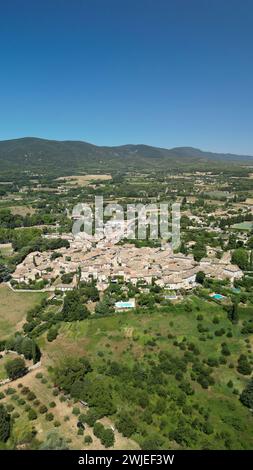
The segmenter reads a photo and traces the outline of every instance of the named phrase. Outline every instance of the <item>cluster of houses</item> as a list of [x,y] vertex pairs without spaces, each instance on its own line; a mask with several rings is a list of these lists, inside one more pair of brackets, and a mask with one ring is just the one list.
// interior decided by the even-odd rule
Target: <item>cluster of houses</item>
[[[207,257],[196,263],[192,255],[177,254],[173,253],[168,245],[156,248],[145,247],[137,248],[132,244],[116,245],[110,242],[94,246],[90,242],[78,241],[69,235],[70,247],[57,250],[57,255],[52,251],[30,253],[16,269],[12,276],[16,282],[28,284],[32,281],[43,279],[47,281],[49,286],[53,289],[69,290],[74,288],[79,280],[84,281],[96,280],[98,289],[102,291],[106,289],[109,283],[121,279],[125,282],[130,282],[135,285],[140,281],[148,285],[154,282],[162,287],[173,290],[190,289],[195,286],[196,273],[201,270],[209,277],[220,279],[228,279],[232,282],[237,278],[241,278],[243,274],[241,270],[230,262],[230,258],[226,255],[220,259]],[[73,274],[72,281],[68,284],[64,284],[61,280],[63,274]]]

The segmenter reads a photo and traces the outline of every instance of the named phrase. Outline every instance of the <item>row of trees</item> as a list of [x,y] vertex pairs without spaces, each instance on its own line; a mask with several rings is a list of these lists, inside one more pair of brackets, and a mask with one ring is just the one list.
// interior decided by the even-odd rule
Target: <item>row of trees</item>
[[10,435],[11,429],[11,417],[9,413],[7,411],[4,405],[0,404],[0,442],[6,442],[8,439]]

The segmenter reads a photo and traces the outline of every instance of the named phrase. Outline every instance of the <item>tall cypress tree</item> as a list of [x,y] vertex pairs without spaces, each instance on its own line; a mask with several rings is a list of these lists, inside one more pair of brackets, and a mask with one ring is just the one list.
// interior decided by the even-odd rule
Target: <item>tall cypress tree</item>
[[0,441],[3,442],[4,442],[9,438],[10,434],[10,428],[11,430],[10,421],[10,415],[2,404],[0,404]]

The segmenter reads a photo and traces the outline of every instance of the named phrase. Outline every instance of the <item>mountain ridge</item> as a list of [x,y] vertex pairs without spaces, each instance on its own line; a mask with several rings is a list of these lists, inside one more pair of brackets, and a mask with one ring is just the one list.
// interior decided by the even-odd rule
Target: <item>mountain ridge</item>
[[230,163],[253,163],[253,156],[211,152],[192,147],[175,147],[169,149],[141,144],[128,144],[117,146],[98,146],[89,142],[66,140],[61,141],[32,137],[4,140],[0,141],[0,172],[23,172],[27,171],[43,173],[56,173],[58,168],[59,173],[68,174],[73,171],[116,170],[121,171],[141,169],[153,170],[151,168],[175,168],[192,165],[196,167],[207,164],[215,166]]

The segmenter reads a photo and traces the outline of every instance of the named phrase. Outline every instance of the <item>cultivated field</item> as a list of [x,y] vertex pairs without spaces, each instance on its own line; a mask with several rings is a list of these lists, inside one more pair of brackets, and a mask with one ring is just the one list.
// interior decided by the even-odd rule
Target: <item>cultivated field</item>
[[63,180],[68,182],[66,183],[76,186],[85,186],[89,184],[93,181],[98,181],[102,182],[103,181],[107,181],[112,179],[112,176],[109,174],[97,174],[93,175],[77,175],[62,177],[61,177],[57,179],[61,181]]

